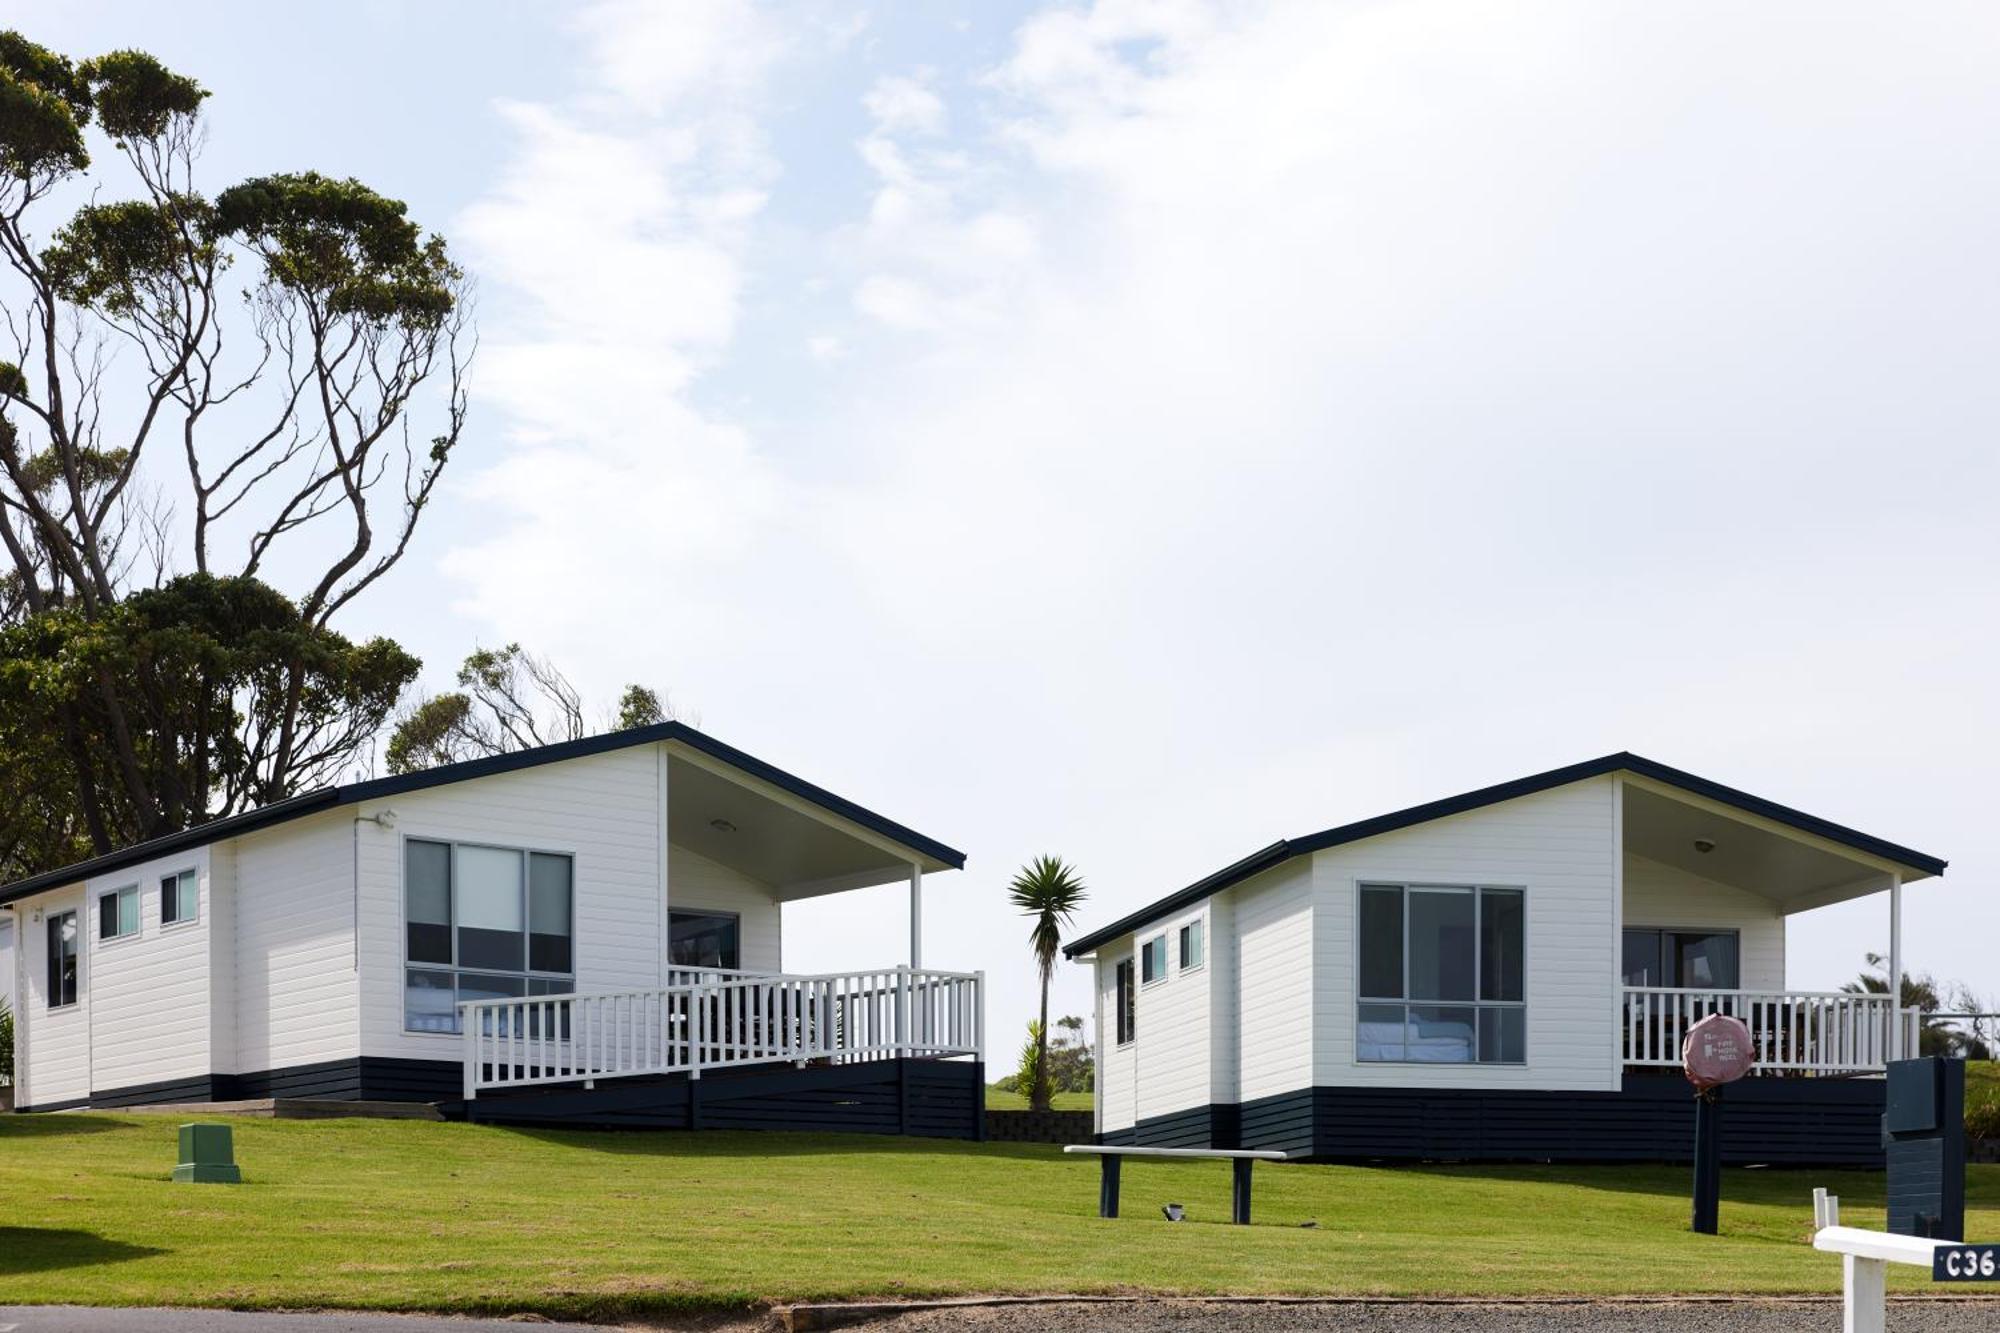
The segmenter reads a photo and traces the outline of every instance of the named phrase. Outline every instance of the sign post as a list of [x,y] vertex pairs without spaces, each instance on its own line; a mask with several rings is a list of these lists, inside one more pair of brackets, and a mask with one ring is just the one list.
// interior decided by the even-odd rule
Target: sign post
[[1721,1185],[1722,1137],[1722,1087],[1747,1075],[1755,1064],[1754,1040],[1746,1025],[1736,1018],[1713,1013],[1694,1024],[1687,1033],[1682,1052],[1684,1071],[1696,1094],[1692,1229],[1699,1234],[1717,1234]]

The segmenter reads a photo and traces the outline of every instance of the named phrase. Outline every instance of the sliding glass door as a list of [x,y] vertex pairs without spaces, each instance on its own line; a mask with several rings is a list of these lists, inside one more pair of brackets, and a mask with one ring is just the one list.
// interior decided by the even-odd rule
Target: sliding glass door
[[1722,990],[1734,990],[1740,987],[1738,932],[1732,931],[1677,930],[1640,928],[1623,931],[1623,976],[1625,985]]

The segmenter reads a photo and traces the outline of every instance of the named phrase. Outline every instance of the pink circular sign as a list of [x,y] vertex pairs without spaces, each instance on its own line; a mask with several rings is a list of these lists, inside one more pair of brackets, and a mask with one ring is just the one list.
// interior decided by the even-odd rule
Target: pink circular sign
[[1686,1078],[1700,1091],[1738,1080],[1750,1072],[1756,1062],[1753,1038],[1747,1026],[1740,1019],[1720,1014],[1712,1014],[1697,1022],[1689,1029],[1681,1051]]

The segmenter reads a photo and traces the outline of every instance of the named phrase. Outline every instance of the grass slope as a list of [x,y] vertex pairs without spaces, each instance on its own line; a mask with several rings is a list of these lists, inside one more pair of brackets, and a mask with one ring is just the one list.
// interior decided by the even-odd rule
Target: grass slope
[[[1126,1170],[1127,1218],[1095,1218],[1096,1166],[1047,1148],[832,1136],[556,1133],[422,1122],[234,1122],[243,1186],[169,1184],[175,1120],[153,1115],[0,1117],[0,1301],[356,1307],[607,1317],[775,1300],[980,1292],[1268,1292],[1412,1295],[1836,1291],[1839,1265],[1807,1248],[1810,1187],[1823,1183],[1841,1194],[1846,1221],[1879,1226],[1880,1175],[1730,1171],[1719,1239],[1688,1234],[1685,1169],[1258,1167],[1255,1227],[1226,1226],[1228,1173],[1220,1163],[1135,1163]],[[1973,1168],[1971,1234],[2000,1237],[2000,1168]],[[1186,1203],[1196,1223],[1169,1227],[1156,1212],[1165,1199]]]
[[[985,1090],[985,1107],[990,1110],[1026,1110],[1029,1106],[1027,1097],[1023,1094],[1002,1089],[988,1084]],[[1052,1095],[1052,1109],[1060,1111],[1089,1111],[1093,1109],[1093,1094],[1086,1092],[1057,1092]]]

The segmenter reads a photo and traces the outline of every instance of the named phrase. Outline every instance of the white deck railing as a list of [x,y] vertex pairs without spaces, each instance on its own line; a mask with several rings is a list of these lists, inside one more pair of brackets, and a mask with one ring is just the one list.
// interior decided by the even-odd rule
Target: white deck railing
[[674,969],[663,988],[466,1002],[459,1005],[466,1099],[481,1091],[677,1073],[699,1078],[704,1070],[769,1063],[840,1063],[901,1057],[983,1057],[983,975],[898,968],[828,975],[759,974],[723,969]]
[[[1759,1071],[1831,1074],[1881,1072],[1892,1055],[1892,1005],[1889,995],[1836,992],[1773,992],[1624,986],[1621,1019],[1623,1060],[1626,1065],[1679,1067],[1685,1034],[1694,1023],[1711,1014],[1722,1013],[1743,1020],[1753,1035]],[[1914,1054],[1917,1049],[1919,1015],[1913,1010],[1903,1011],[1903,1053]]]

